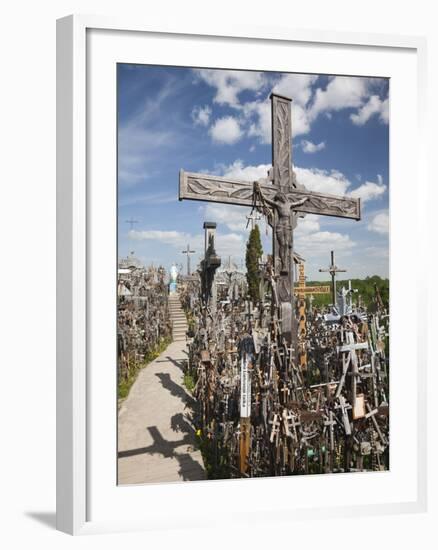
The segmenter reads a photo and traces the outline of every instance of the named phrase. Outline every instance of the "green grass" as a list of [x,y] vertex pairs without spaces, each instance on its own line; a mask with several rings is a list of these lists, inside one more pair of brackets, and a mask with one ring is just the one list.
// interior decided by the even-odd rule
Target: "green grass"
[[168,346],[172,342],[171,337],[167,337],[160,340],[145,356],[143,362],[131,362],[130,367],[130,375],[127,379],[119,380],[118,387],[118,398],[122,400],[126,398],[140,371],[160,355]]
[[184,374],[183,381],[184,385],[189,392],[193,392],[196,382],[192,374],[188,372],[185,372]]

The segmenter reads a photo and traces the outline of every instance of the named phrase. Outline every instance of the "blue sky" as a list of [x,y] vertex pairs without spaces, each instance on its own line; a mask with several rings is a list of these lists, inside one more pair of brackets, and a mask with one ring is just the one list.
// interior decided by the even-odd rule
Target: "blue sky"
[[[180,168],[252,181],[265,177],[271,161],[269,93],[273,90],[292,98],[293,163],[298,180],[310,190],[361,197],[363,217],[360,222],[309,215],[299,220],[295,234],[295,248],[306,260],[306,275],[312,279],[325,279],[317,270],[329,264],[330,250],[334,249],[338,265],[348,270],[346,275],[353,277],[372,275],[388,276],[389,108],[389,82],[385,79],[168,67],[119,64],[118,69],[118,130],[119,256],[124,257],[131,251],[146,264],[160,264],[168,268],[174,263],[185,265],[185,256],[181,252],[189,243],[196,253],[192,258],[193,267],[202,257],[204,221],[217,221],[217,250],[224,259],[231,256],[238,265],[244,257],[249,230],[246,226],[247,208],[178,200],[178,176]],[[260,223],[265,253],[270,253],[271,243],[269,231],[262,219]],[[128,219],[138,220],[131,230]]]

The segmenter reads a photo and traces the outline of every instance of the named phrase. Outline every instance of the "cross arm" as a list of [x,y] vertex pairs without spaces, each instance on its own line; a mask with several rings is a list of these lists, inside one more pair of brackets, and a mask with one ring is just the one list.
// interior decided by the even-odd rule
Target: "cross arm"
[[[181,169],[179,183],[179,200],[187,199],[245,206],[253,206],[253,183],[244,181],[205,174],[186,172]],[[360,199],[326,194],[308,191],[304,189],[295,188],[287,193],[288,200],[295,202],[306,198],[304,203],[296,208],[297,212],[331,216],[359,220],[361,216]],[[259,184],[261,192],[266,199],[272,202],[278,190],[274,184]]]
[[179,200],[187,199],[245,206],[252,206],[253,202],[253,183],[205,174],[193,173],[181,170],[179,181]]

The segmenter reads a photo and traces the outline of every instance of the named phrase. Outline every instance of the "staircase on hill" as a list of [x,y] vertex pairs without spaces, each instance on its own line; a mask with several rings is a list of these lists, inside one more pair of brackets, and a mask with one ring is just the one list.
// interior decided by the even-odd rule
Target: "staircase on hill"
[[187,321],[186,316],[182,308],[179,296],[178,294],[172,294],[169,297],[168,305],[169,307],[170,321],[171,320],[173,329],[172,334],[173,341],[180,341],[186,339],[186,333],[188,329]]

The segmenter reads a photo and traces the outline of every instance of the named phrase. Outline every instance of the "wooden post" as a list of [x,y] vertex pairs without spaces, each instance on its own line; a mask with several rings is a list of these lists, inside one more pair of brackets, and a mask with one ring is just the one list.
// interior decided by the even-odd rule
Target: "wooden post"
[[251,366],[250,358],[246,353],[242,353],[241,363],[240,410],[239,462],[240,474],[245,475],[248,468],[248,460],[250,448],[250,431],[251,425],[250,421],[251,409],[251,372],[249,367]]

